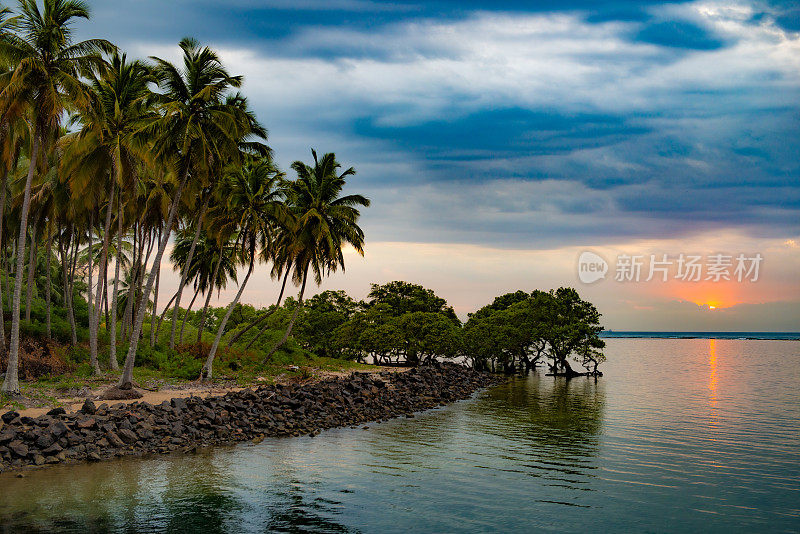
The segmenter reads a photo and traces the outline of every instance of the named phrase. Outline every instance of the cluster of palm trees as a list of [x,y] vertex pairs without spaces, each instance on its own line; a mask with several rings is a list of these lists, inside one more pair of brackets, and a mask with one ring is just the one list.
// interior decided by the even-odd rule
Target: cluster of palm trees
[[[24,298],[29,320],[36,258],[44,247],[47,266],[46,289],[48,336],[50,332],[51,266],[60,264],[64,303],[69,318],[73,343],[77,342],[73,297],[85,279],[91,366],[99,374],[98,347],[104,312],[110,369],[118,369],[117,343],[128,340],[128,349],[118,387],[129,388],[143,325],[150,318],[150,344],[155,343],[161,322],[170,316],[170,349],[175,347],[176,332],[180,327],[179,307],[186,286],[205,296],[206,310],[213,290],[236,278],[236,266],[247,267],[234,299],[220,325],[203,370],[203,377],[211,379],[213,362],[233,307],[239,301],[257,262],[269,262],[272,277],[300,285],[299,302],[282,342],[289,336],[310,275],[317,284],[329,272],[345,267],[342,248],[348,244],[363,255],[364,235],[358,224],[359,208],[370,204],[362,195],[342,195],[346,177],[354,173],[352,168],[342,172],[334,154],[313,155],[314,164],[293,163],[297,178],[289,181],[273,162],[266,132],[239,91],[243,78],[229,74],[216,53],[188,37],[179,42],[184,59],[179,66],[153,56],[149,61],[130,60],[107,40],[93,39],[77,42],[72,37],[73,22],[90,17],[86,3],[75,0],[20,1],[16,11],[0,7],[0,252],[6,287],[0,275],[0,299],[11,304],[10,342],[1,328],[0,350],[7,351],[7,367],[2,392],[19,395],[20,315]],[[172,236],[176,237],[171,259],[181,275],[179,287],[160,316],[156,314],[161,262]]]

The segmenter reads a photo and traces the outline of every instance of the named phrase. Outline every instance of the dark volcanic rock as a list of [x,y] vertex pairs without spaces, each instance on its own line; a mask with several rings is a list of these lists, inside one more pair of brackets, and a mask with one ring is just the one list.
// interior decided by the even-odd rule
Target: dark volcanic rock
[[79,420],[76,425],[78,429],[90,429],[96,426],[97,423],[95,418],[91,417]]
[[44,449],[49,447],[54,443],[56,438],[51,433],[47,431],[43,431],[38,437],[35,442],[36,446],[41,449]]
[[15,439],[17,434],[16,430],[12,428],[8,428],[3,430],[0,434],[0,445],[5,444]]
[[322,430],[335,427],[363,427],[365,423],[403,416],[413,417],[413,413],[469,397],[478,389],[500,382],[500,377],[451,364],[415,368],[404,372],[383,372],[379,374],[354,373],[349,376],[300,385],[272,385],[228,393],[221,397],[176,398],[156,406],[143,402],[97,406],[87,399],[78,414],[67,414],[59,407],[38,418],[22,417],[12,411],[1,415],[5,425],[0,432],[0,471],[10,468],[78,461],[96,461],[117,456],[178,451],[190,452],[212,444],[251,440],[258,442],[266,436],[283,436],[316,435]]
[[90,415],[94,415],[97,411],[97,409],[94,403],[89,399],[87,399],[80,410],[82,413]]
[[123,442],[127,444],[131,444],[137,441],[138,437],[135,432],[129,429],[125,428],[118,432],[119,437]]
[[49,426],[48,430],[54,437],[58,438],[64,435],[68,430],[64,422],[60,421],[56,421]]
[[7,424],[11,423],[11,422],[19,416],[18,412],[12,410],[5,413],[1,416],[3,422]]
[[15,440],[10,442],[8,446],[9,450],[14,454],[19,457],[23,458],[28,456],[29,452],[28,446],[23,443],[23,442],[19,440]]
[[108,432],[105,437],[108,442],[111,446],[117,448],[122,447],[126,444],[122,440],[116,433],[112,432]]
[[47,448],[41,451],[46,456],[50,456],[55,455],[63,451],[63,449],[58,443],[54,443],[54,444]]
[[121,389],[117,387],[112,387],[104,391],[101,395],[102,400],[127,400],[141,398],[143,394],[134,389]]

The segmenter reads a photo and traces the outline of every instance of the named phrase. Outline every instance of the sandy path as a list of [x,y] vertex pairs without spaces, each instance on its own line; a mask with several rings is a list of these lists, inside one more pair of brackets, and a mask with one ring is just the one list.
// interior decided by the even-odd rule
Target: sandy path
[[[96,404],[106,403],[110,405],[120,403],[127,404],[140,401],[156,405],[174,398],[181,398],[193,396],[201,397],[220,396],[232,391],[239,391],[246,388],[240,387],[205,387],[174,389],[167,388],[157,391],[139,390],[144,396],[138,399],[122,400],[95,400],[105,388],[93,391],[89,398],[93,399]],[[66,398],[58,400],[67,412],[74,412],[81,408],[86,398]],[[18,410],[15,410],[21,415],[35,418],[50,411],[53,407],[37,407]]]
[[[118,400],[98,400],[98,396],[112,384],[107,384],[91,392],[88,396],[61,398],[57,399],[61,406],[68,412],[73,412],[79,410],[87,398],[91,398],[97,405],[104,403],[111,405],[119,403],[127,404],[140,401],[156,405],[174,398],[220,396],[233,391],[240,391],[247,387],[231,386],[215,386],[199,385],[195,387],[185,385],[173,388],[166,387],[157,391],[152,391],[140,388],[136,389],[144,395],[140,399]],[[388,367],[381,367],[374,370],[364,371],[360,370],[354,371],[321,371],[313,380],[320,380],[333,377],[344,377],[354,373],[375,373],[383,371],[398,372],[405,372],[410,368]],[[46,413],[51,410],[53,406],[35,407],[15,410],[22,416],[37,417]],[[248,387],[265,386],[265,382],[258,380]],[[289,382],[278,379],[277,383],[287,383]]]

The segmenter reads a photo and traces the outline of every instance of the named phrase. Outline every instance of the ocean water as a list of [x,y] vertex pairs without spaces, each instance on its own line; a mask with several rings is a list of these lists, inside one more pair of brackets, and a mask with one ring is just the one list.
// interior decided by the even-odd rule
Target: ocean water
[[644,338],[667,339],[740,339],[763,340],[800,340],[800,332],[745,332],[741,331],[731,332],[711,332],[705,331],[691,332],[683,331],[679,332],[657,331],[615,331],[607,330],[600,333],[602,338]]
[[537,374],[517,378],[450,406],[360,429],[335,429],[313,437],[266,439],[262,443],[213,448],[194,455],[133,459],[29,472],[22,480],[8,474],[0,475],[0,522],[6,531],[137,532],[531,532],[635,531],[640,532],[800,532],[800,342],[769,340],[609,338],[603,378],[566,380]]

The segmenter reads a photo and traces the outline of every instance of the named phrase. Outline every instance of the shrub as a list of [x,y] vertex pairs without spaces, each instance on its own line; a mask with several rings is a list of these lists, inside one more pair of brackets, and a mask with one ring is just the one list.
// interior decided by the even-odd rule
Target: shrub
[[141,367],[148,367],[160,371],[167,377],[183,379],[195,379],[199,377],[203,362],[202,359],[198,359],[195,353],[189,352],[182,352],[172,351],[168,349],[152,348],[145,344],[143,347],[141,344],[137,354],[137,365]]

